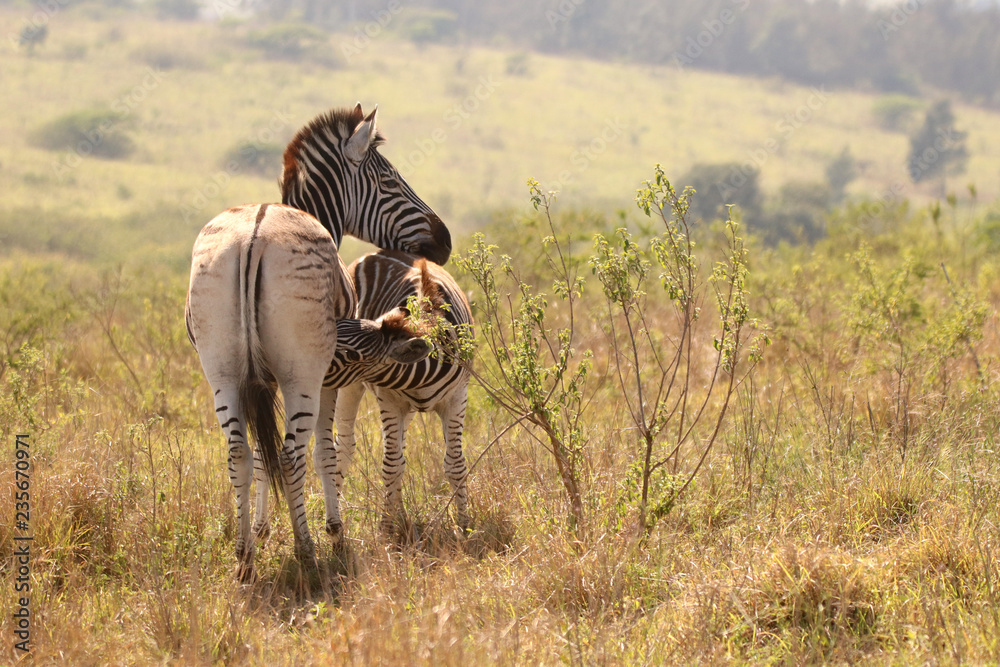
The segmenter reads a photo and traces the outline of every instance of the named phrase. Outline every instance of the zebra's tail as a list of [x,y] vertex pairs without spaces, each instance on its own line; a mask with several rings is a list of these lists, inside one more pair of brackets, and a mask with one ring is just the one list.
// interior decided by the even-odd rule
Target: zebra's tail
[[259,335],[257,313],[261,271],[261,252],[255,253],[252,242],[241,270],[241,312],[243,347],[245,354],[245,363],[239,385],[239,395],[248,431],[254,442],[258,454],[263,463],[272,489],[279,504],[283,493],[283,479],[281,471],[280,454],[283,443],[282,434],[279,425],[283,420],[278,399],[275,379],[267,365]]

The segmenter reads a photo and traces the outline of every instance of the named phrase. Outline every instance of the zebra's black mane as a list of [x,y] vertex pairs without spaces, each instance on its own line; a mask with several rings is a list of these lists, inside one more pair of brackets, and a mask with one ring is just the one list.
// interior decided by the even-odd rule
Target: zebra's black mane
[[[351,136],[366,116],[359,104],[352,108],[348,107],[334,108],[318,115],[300,129],[286,147],[283,158],[283,169],[280,185],[283,196],[299,177],[301,154],[307,146],[318,141],[320,137],[332,135],[341,139],[345,139]],[[376,134],[370,145],[376,147],[385,142],[384,136],[376,126]]]

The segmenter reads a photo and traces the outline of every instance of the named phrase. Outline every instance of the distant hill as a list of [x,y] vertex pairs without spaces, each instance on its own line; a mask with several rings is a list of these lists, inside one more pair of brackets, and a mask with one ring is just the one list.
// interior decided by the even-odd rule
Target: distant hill
[[417,0],[405,3],[365,0],[326,5],[315,0],[273,0],[262,5],[267,16],[302,17],[340,30],[345,25],[367,24],[389,14],[387,7],[400,7],[399,17],[393,20],[421,42],[493,44],[502,43],[537,51],[657,64],[675,64],[730,73],[781,77],[800,84],[866,88],[887,92],[918,93],[928,87],[955,92],[979,104],[1000,104],[1000,10],[994,0],[933,0],[881,2],[826,0],[607,0],[598,3],[581,0],[507,0],[503,2],[458,2],[454,0]]
[[[779,78],[743,77],[666,64],[620,63],[533,53],[515,47],[473,47],[419,42],[400,14],[366,40],[356,31],[327,33],[297,24],[277,24],[159,20],[133,12],[84,4],[60,10],[50,21],[48,38],[30,53],[6,40],[0,47],[9,104],[0,107],[0,175],[5,185],[0,208],[0,238],[10,247],[61,249],[67,245],[103,258],[135,253],[146,246],[153,255],[183,264],[197,229],[221,209],[247,201],[276,201],[281,149],[297,127],[331,106],[362,102],[366,109],[379,103],[381,127],[390,140],[382,149],[430,204],[458,231],[474,229],[500,208],[526,206],[525,179],[535,177],[546,188],[560,190],[564,205],[633,210],[632,194],[657,161],[680,186],[697,165],[716,165],[702,188],[719,195],[753,172],[766,201],[787,201],[815,208],[825,198],[832,164],[847,155],[845,196],[859,198],[933,197],[934,185],[913,186],[906,171],[909,134],[930,100],[791,83]],[[968,134],[969,170],[948,183],[961,196],[975,182],[981,200],[1000,196],[1000,116],[976,106],[955,104],[956,124]],[[130,149],[109,160],[82,138],[75,144],[52,144],[54,132],[89,131],[95,142],[111,138]],[[6,5],[0,11],[4,24],[17,26],[30,12]],[[72,244],[64,229],[81,230]],[[38,221],[25,228],[26,211]]]

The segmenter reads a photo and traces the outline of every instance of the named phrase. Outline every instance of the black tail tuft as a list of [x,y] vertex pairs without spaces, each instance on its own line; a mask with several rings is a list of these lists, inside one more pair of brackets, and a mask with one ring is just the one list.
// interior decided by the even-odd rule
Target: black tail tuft
[[283,445],[282,433],[279,426],[283,421],[274,380],[260,371],[251,356],[249,360],[250,367],[246,376],[240,384],[239,392],[249,433],[262,460],[272,489],[279,505],[283,494],[283,479],[281,470],[280,455]]
[[268,205],[264,204],[259,207],[252,237],[240,264],[241,309],[244,332],[246,363],[239,387],[239,394],[249,433],[253,440],[258,454],[264,465],[270,484],[279,505],[283,494],[283,478],[280,458],[284,442],[279,425],[283,420],[278,402],[275,378],[267,366],[261,347],[258,331],[257,312],[261,286],[262,272],[260,251],[254,248],[260,226],[265,217]]

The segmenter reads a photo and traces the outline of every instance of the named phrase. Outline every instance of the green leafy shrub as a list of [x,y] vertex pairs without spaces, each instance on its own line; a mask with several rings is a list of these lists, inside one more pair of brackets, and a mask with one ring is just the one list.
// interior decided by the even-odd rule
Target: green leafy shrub
[[[541,212],[549,234],[543,237],[537,279],[527,282],[511,258],[477,235],[472,249],[455,262],[474,280],[480,294],[475,301],[481,344],[480,367],[472,372],[487,395],[520,425],[537,431],[536,439],[552,457],[570,506],[570,524],[577,536],[587,536],[589,507],[584,472],[591,468],[591,435],[598,427],[593,414],[591,371],[595,357],[612,369],[620,394],[619,409],[639,441],[624,497],[616,504],[634,513],[639,536],[644,539],[696,477],[720,432],[732,396],[753,371],[767,341],[750,315],[746,285],[748,256],[735,221],[727,221],[724,258],[714,264],[709,277],[702,276],[687,219],[691,189],[678,196],[657,165],[655,178],[638,191],[638,208],[664,225],[662,233],[637,240],[623,227],[612,236],[597,233],[589,265],[599,280],[603,301],[588,286],[580,262],[569,253],[570,238],[558,233],[550,211],[554,193],[543,193],[534,179],[528,182],[534,207]],[[582,343],[582,332],[595,328],[605,334],[609,349]],[[701,317],[703,300],[714,300],[717,317]],[[536,286],[550,284],[553,301]],[[669,327],[652,326],[654,320],[671,322]],[[657,279],[663,291],[652,288]]]
[[275,59],[297,61],[306,59],[330,66],[340,64],[329,47],[329,35],[321,29],[302,23],[281,23],[250,32],[247,38],[248,45],[260,51],[270,58]]
[[481,234],[476,235],[473,247],[455,263],[472,278],[482,296],[475,304],[479,314],[476,318],[485,354],[484,368],[472,372],[489,397],[514,417],[514,423],[536,428],[552,457],[570,504],[569,524],[578,535],[586,529],[581,474],[586,465],[586,438],[583,418],[587,403],[584,393],[591,367],[592,352],[577,353],[573,341],[583,284],[555,231],[550,213],[551,195],[542,192],[535,180],[528,180],[532,201],[536,209],[543,212],[551,234],[542,240],[543,253],[552,279],[552,290],[563,309],[550,308],[547,295],[522,279],[510,256],[497,254],[498,246],[487,244]]
[[[603,325],[611,348],[611,358],[625,408],[640,443],[638,518],[639,529],[646,535],[693,481],[714,445],[738,388],[751,376],[768,340],[750,314],[747,289],[748,255],[736,223],[729,217],[726,227],[726,248],[724,260],[716,262],[706,281],[703,277],[687,217],[694,192],[690,187],[678,195],[658,164],[653,179],[638,190],[637,205],[646,215],[662,224],[663,231],[648,240],[648,251],[625,229],[619,229],[614,240],[598,233],[590,263],[601,284],[609,313]],[[701,305],[713,293],[718,319],[703,317]],[[706,354],[698,351],[708,333],[715,351],[702,364],[692,361]],[[682,463],[685,452],[692,451],[695,462],[687,471]],[[673,327],[652,326],[653,316],[674,323]],[[655,266],[662,292],[655,289],[651,271]]]
[[111,110],[95,108],[68,113],[44,124],[29,135],[29,141],[32,145],[49,150],[60,151],[70,150],[84,156],[88,155],[108,159],[123,159],[135,151],[135,144],[127,132],[128,121],[121,113]]
[[268,178],[276,178],[280,175],[282,167],[282,157],[284,149],[282,145],[270,143],[266,144],[259,144],[252,142],[241,142],[226,152],[221,161],[221,166],[225,169],[235,171],[239,173],[247,173]]

